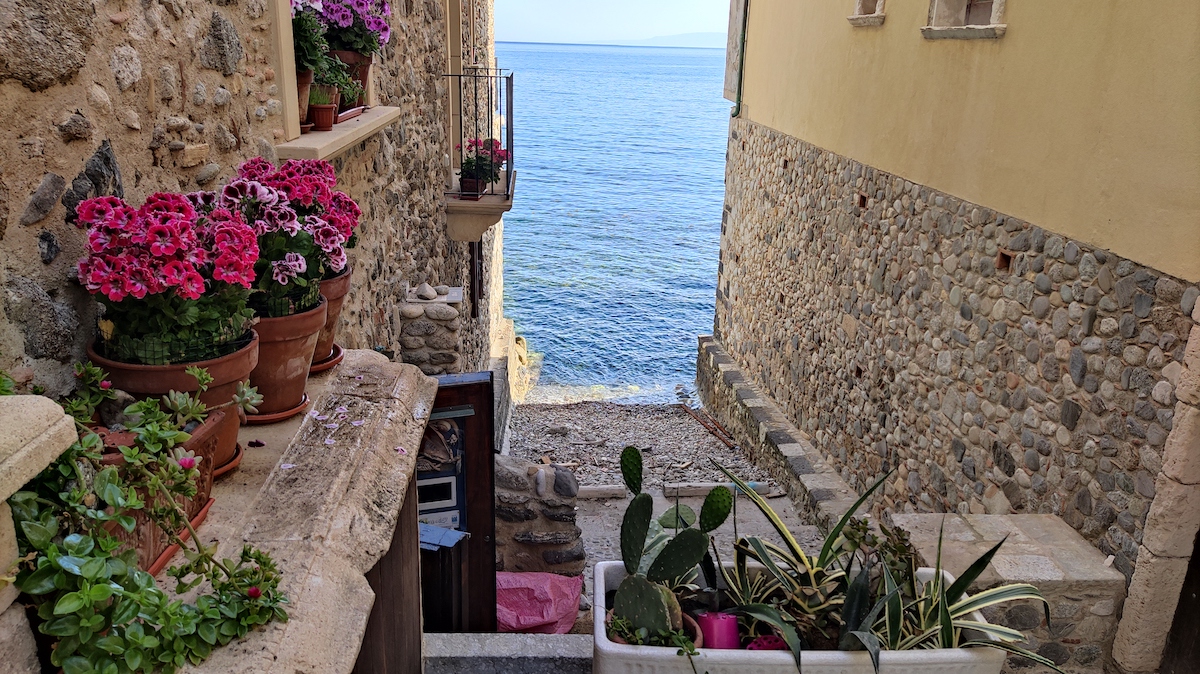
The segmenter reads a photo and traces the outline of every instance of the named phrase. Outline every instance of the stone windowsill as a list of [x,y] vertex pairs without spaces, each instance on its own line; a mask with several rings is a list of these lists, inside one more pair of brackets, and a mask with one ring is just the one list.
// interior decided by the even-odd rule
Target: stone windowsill
[[975,39],[999,39],[1006,33],[1007,24],[993,24],[991,25],[947,26],[925,26],[921,28],[921,33],[924,38],[929,40],[948,39],[970,40]]
[[[414,366],[392,363],[379,353],[349,349],[340,367],[311,377],[306,390],[314,402],[308,413],[274,425],[243,427],[238,437],[246,453],[238,470],[216,482],[212,493],[216,501],[198,533],[205,544],[218,541],[220,557],[235,557],[245,542],[271,553],[283,574],[280,590],[288,596],[290,620],[252,631],[246,638],[215,650],[208,660],[183,671],[228,674],[315,672],[349,674],[355,665],[375,597],[364,576],[389,549],[409,479],[415,469],[416,452],[436,395],[437,383]],[[334,430],[326,426],[339,416],[338,408],[346,408],[345,417]],[[250,440],[266,444],[250,448]],[[407,609],[420,611],[419,603]],[[171,563],[183,562],[180,554]]]
[[855,27],[868,27],[883,26],[886,15],[882,13],[865,15],[855,15],[847,17],[848,22]]
[[363,112],[360,116],[335,125],[331,131],[318,132],[314,131],[293,140],[278,144],[275,148],[279,159],[328,159],[338,156],[398,120],[402,112],[400,108],[387,106],[375,106]]

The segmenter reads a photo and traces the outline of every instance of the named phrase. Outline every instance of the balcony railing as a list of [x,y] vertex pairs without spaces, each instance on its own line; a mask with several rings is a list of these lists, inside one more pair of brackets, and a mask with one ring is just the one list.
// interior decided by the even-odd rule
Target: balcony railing
[[[509,70],[467,67],[462,74],[447,75],[451,84],[451,115],[452,173],[447,196],[447,200],[472,201],[512,201],[515,180],[513,136],[513,75]],[[491,180],[489,164],[494,164],[498,170],[496,180]],[[467,167],[467,176],[463,175],[463,167]]]

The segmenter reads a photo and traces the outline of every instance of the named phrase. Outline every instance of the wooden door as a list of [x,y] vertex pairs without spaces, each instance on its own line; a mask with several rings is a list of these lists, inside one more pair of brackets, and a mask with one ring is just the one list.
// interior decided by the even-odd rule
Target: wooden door
[[366,577],[376,596],[353,674],[418,674],[423,671],[421,605],[421,588],[419,562],[419,538],[417,516],[417,495],[415,474],[409,483],[390,548]]
[[1200,535],[1198,535],[1176,611],[1172,628],[1169,633],[1160,674],[1193,674],[1200,670]]

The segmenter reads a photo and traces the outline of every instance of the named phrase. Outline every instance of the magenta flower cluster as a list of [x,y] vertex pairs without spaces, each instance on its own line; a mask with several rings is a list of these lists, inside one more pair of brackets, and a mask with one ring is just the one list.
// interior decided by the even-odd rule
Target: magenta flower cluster
[[255,277],[253,268],[259,252],[255,234],[236,211],[221,207],[200,213],[189,198],[173,193],[154,193],[136,210],[118,197],[107,196],[84,200],[76,208],[77,226],[88,229],[87,255],[77,263],[80,282],[93,294],[101,294],[113,302],[171,292],[184,299],[196,300],[205,294],[207,281],[219,281],[250,288]]
[[321,17],[327,25],[344,29],[350,28],[358,21],[369,31],[377,36],[380,44],[386,44],[390,39],[391,29],[388,20],[391,14],[391,8],[386,0],[324,0],[320,11]]

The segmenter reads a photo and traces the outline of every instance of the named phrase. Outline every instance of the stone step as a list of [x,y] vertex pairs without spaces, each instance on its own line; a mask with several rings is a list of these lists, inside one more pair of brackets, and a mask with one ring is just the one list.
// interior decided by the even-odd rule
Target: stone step
[[501,634],[424,634],[425,674],[590,674],[592,670],[593,639],[591,635]]

